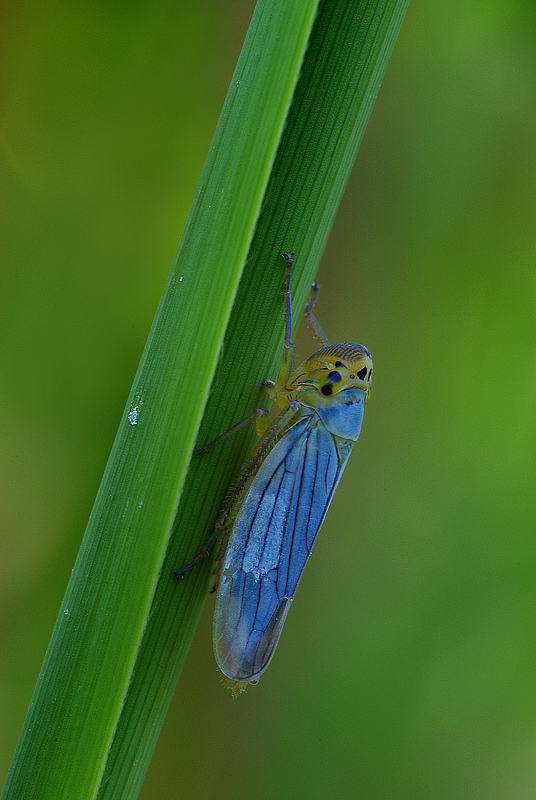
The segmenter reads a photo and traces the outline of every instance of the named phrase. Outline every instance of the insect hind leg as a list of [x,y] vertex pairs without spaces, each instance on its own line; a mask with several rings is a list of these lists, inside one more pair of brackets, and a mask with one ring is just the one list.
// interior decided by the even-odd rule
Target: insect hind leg
[[182,569],[174,572],[175,577],[179,580],[183,578],[187,573],[197,565],[202,558],[208,555],[214,543],[222,533],[222,529],[217,526],[207,541],[199,551],[195,555],[191,561]]
[[[269,426],[270,422],[270,416],[267,409],[260,407],[254,410],[251,414],[237,423],[229,429],[204,446],[193,451],[193,455],[196,456],[208,452],[216,447],[231,436],[253,421],[255,422],[256,431],[258,436],[262,436]],[[216,523],[215,529],[209,538],[188,564],[180,570],[174,572],[175,577],[180,580],[197,565],[202,558],[208,555],[212,547],[223,531],[223,526]]]

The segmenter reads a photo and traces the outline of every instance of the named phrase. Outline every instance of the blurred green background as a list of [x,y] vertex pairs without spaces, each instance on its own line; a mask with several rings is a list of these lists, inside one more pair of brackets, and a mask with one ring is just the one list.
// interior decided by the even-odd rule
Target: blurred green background
[[[330,339],[366,343],[375,358],[375,382],[361,435],[308,566],[272,665],[259,684],[234,703],[220,684],[210,645],[213,601],[209,599],[141,795],[143,800],[195,798],[332,798],[532,800],[536,792],[536,80],[536,8],[532,0],[440,5],[429,0],[411,1],[319,273],[318,318]],[[2,201],[1,284],[1,555],[0,612],[1,769],[7,770],[101,476],[254,5],[252,1],[10,3],[3,6],[1,141]],[[303,330],[297,348],[306,357],[316,345]]]

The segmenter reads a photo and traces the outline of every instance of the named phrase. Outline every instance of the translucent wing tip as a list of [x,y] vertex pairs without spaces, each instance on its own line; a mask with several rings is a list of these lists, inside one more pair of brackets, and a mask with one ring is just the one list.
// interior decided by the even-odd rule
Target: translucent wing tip
[[278,604],[265,630],[253,628],[246,608],[242,607],[241,624],[236,628],[224,625],[222,630],[215,614],[214,649],[216,660],[226,683],[232,690],[234,694],[239,694],[250,684],[256,684],[270,662],[279,639],[283,625],[293,598],[284,598]]

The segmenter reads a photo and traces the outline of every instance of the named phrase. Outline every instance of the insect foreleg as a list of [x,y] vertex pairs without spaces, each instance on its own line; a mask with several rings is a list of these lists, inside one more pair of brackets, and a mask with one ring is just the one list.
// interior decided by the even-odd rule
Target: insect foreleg
[[311,292],[304,311],[304,316],[316,337],[321,341],[324,346],[328,346],[329,342],[313,314],[312,311],[315,305],[319,292],[320,287],[314,279],[311,289]]
[[292,367],[293,345],[291,337],[292,313],[292,309],[290,287],[292,268],[294,253],[283,254],[287,264],[287,271],[285,297],[285,309],[286,313],[285,334],[282,360],[279,372],[274,387],[275,396],[283,392],[288,379],[292,371]]

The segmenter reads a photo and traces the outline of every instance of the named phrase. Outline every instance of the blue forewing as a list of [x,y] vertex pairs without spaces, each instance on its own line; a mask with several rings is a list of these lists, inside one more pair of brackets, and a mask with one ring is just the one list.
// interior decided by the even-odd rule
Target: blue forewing
[[[340,403],[331,409],[334,433],[330,431],[330,410],[301,407],[296,420],[278,440],[261,463],[243,499],[233,524],[221,568],[214,620],[214,647],[216,659],[221,670],[231,680],[255,683],[268,665],[278,641],[285,618],[310,552],[353,445],[359,434],[363,410],[364,393],[358,389],[340,393]],[[341,438],[339,422],[342,402],[346,393],[347,414],[353,417],[351,438]]]

